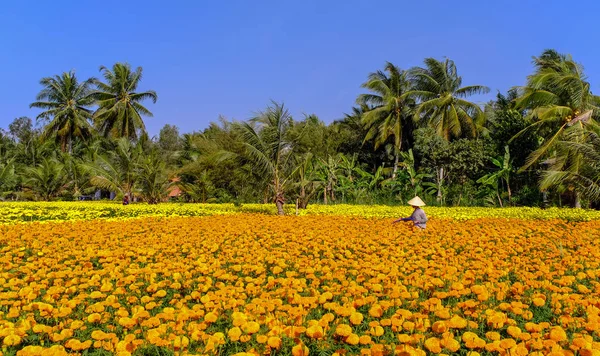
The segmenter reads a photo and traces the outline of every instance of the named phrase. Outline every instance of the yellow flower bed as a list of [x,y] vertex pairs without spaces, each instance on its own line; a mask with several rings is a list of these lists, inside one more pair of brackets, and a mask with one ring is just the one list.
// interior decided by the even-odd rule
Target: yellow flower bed
[[156,354],[162,349],[184,354],[232,355],[422,355],[430,354],[591,355],[600,354],[600,221],[474,219],[464,221],[432,219],[426,231],[413,231],[409,224],[390,224],[391,220],[336,216],[275,217],[260,213],[167,219],[155,217],[116,221],[95,220],[50,224],[0,225],[0,344],[5,355],[27,355],[100,354],[101,349],[117,355]]
[[[205,216],[214,215],[225,215],[243,213],[259,213],[272,215],[277,213],[274,204],[245,204],[238,206],[231,204],[190,204],[170,203],[154,205],[142,204],[133,204],[125,206],[115,202],[0,202],[0,224],[7,224],[40,221],[60,221],[104,219],[115,220],[148,217]],[[461,207],[425,207],[426,212],[430,218],[439,219],[467,220],[481,218],[518,219],[560,219],[572,221],[588,221],[600,219],[600,211],[563,208],[542,209],[538,208],[483,208]],[[333,215],[384,218],[409,216],[412,210],[409,206],[329,205],[309,205],[308,209],[299,211],[299,215]],[[288,214],[295,214],[295,207],[288,204],[284,208]]]

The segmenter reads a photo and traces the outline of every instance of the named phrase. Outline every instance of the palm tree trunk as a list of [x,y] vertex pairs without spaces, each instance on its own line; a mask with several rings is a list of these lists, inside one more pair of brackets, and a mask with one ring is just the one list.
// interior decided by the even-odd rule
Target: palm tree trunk
[[286,214],[285,213],[283,209],[283,203],[279,201],[277,201],[276,204],[277,209],[278,213],[278,215],[282,216]]
[[580,196],[579,192],[575,190],[574,193],[574,208],[579,209],[581,209],[581,203]]
[[399,154],[398,150],[396,150],[395,155],[393,171],[392,176],[393,181],[396,177],[398,169],[399,158]]
[[277,206],[278,215],[285,215],[285,213],[283,209],[284,199],[284,193],[280,182],[278,177],[278,173],[279,172],[275,171],[274,180],[275,200],[276,208]]
[[438,171],[437,183],[438,183],[437,196],[437,200],[441,205],[442,199],[442,188],[443,180],[444,168],[442,167],[440,167]]

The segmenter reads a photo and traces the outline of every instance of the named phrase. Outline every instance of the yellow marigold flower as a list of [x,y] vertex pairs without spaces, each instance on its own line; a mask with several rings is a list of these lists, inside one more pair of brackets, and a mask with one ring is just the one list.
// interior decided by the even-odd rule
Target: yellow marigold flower
[[446,349],[452,352],[455,352],[459,350],[461,346],[459,342],[453,338],[445,338],[440,341],[441,345]]
[[212,323],[216,322],[218,318],[216,314],[212,312],[210,312],[206,314],[204,320],[207,322]]
[[238,341],[240,337],[242,334],[242,330],[238,327],[232,327],[227,333],[228,336],[231,341]]
[[320,325],[316,324],[309,327],[306,331],[306,335],[310,337],[310,338],[317,339],[322,338],[324,334],[324,330],[323,329]]
[[431,352],[436,354],[441,353],[442,350],[439,339],[434,337],[433,337],[426,339],[424,345],[427,350]]
[[370,317],[379,318],[383,315],[383,310],[382,306],[378,304],[374,304],[370,309],[369,312]]
[[260,329],[260,324],[256,322],[252,321],[253,322],[248,322],[243,325],[242,328],[243,331],[248,334],[252,334],[257,333]]
[[359,343],[362,345],[367,345],[371,343],[372,341],[370,336],[368,335],[361,335],[359,339]]
[[302,343],[295,345],[292,349],[292,355],[295,356],[309,356],[309,349],[303,344]]
[[432,330],[437,333],[441,333],[439,334],[446,332],[448,329],[445,322],[443,321],[436,321],[432,326]]
[[8,346],[15,346],[20,344],[21,342],[21,337],[17,335],[13,334],[11,334],[6,336],[5,336],[3,341],[3,345]]
[[91,338],[95,340],[103,340],[107,338],[107,336],[103,331],[99,330],[94,330],[91,334]]
[[507,332],[510,336],[517,339],[522,332],[520,328],[510,325],[512,326],[508,326],[507,331]]
[[537,297],[535,298],[533,298],[532,301],[535,306],[541,306],[545,305],[545,300],[543,298]]
[[336,329],[335,334],[341,336],[346,337],[352,334],[352,328],[348,325],[344,324],[340,324],[336,326]]
[[87,321],[90,323],[95,323],[99,322],[102,318],[100,314],[98,313],[92,313],[94,314],[90,314],[87,318]]
[[129,329],[134,327],[137,323],[134,319],[127,317],[120,317],[118,321],[119,325]]
[[382,336],[384,333],[384,329],[380,326],[375,326],[370,329],[370,331],[371,335],[376,336]]
[[351,333],[347,338],[346,336],[345,342],[351,345],[356,345],[359,343],[360,339],[358,335]]
[[560,327],[558,326],[554,326],[556,327],[551,328],[549,335],[550,339],[557,342],[561,342],[567,340],[567,336],[564,330]]
[[486,335],[486,338],[490,339],[488,340],[499,341],[501,339],[501,335],[499,333],[495,332],[488,332],[484,335]]
[[173,346],[176,350],[180,350],[186,348],[189,344],[189,339],[185,336],[177,336],[173,341]]
[[267,343],[268,346],[275,349],[279,349],[281,346],[281,340],[279,337],[275,336],[272,336],[268,338]]
[[352,312],[349,319],[350,321],[353,325],[357,325],[361,324],[364,318],[362,314],[358,312]]

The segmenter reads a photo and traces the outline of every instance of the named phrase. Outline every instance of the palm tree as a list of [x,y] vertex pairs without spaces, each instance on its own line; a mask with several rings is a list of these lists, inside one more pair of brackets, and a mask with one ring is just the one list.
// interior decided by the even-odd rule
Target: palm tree
[[[565,188],[569,191],[582,194],[591,200],[600,200],[600,126],[594,122],[584,126],[577,125],[572,129],[567,130],[555,144],[555,156],[546,161],[547,167],[542,173],[540,184],[540,188],[544,190],[552,187]],[[579,194],[575,194],[574,204],[576,208],[582,207],[579,198]]]
[[4,163],[0,161],[0,200],[4,199],[5,195],[11,194],[16,186],[18,179],[17,174],[16,176],[14,165],[12,159]]
[[272,193],[279,215],[284,215],[283,205],[284,201],[284,189],[288,182],[292,151],[292,144],[287,139],[287,134],[292,124],[292,119],[288,111],[283,104],[272,103],[266,110],[248,122],[238,123],[236,128],[242,138],[245,156],[265,178]]
[[205,203],[214,190],[214,187],[211,181],[211,179],[207,170],[205,170],[195,175],[193,182],[177,182],[176,184],[188,197],[192,202],[196,202]]
[[414,68],[409,71],[413,87],[411,94],[418,102],[414,115],[415,120],[426,120],[427,125],[435,129],[438,135],[448,140],[454,137],[475,137],[483,126],[484,116],[480,106],[465,99],[471,95],[488,93],[490,88],[480,85],[462,86],[462,77],[458,75],[455,63],[448,59],[441,61],[431,58],[425,58],[425,68]]
[[304,155],[297,157],[295,166],[296,166],[292,174],[297,178],[297,182],[293,185],[299,189],[298,202],[298,208],[305,210],[309,202],[317,192],[319,187],[323,183],[317,179],[317,163],[313,154],[307,151]]
[[520,88],[521,95],[517,101],[517,107],[529,110],[529,116],[533,121],[533,123],[513,137],[513,139],[530,130],[536,130],[545,134],[544,143],[535,151],[531,153],[521,171],[526,169],[538,161],[554,147],[555,143],[561,139],[566,130],[575,124],[582,125],[589,123],[596,114],[599,107],[600,97],[592,94],[581,65],[575,62],[570,55],[560,54],[553,50],[545,50],[540,57],[534,57],[535,73],[529,76],[525,87]]
[[107,83],[96,81],[97,90],[90,95],[96,100],[99,107],[94,116],[95,122],[100,131],[104,136],[123,137],[127,137],[131,139],[135,139],[141,134],[146,132],[144,123],[142,116],[152,117],[153,115],[148,109],[141,104],[142,100],[151,99],[155,104],[157,100],[157,95],[155,91],[136,92],[139,84],[142,78],[142,68],[138,66],[134,72],[128,63],[117,63],[110,69],[101,65],[100,69]]
[[44,158],[41,163],[34,167],[27,167],[24,172],[25,182],[36,193],[44,200],[49,200],[62,192],[67,186],[67,177],[62,164],[53,158]]
[[141,155],[141,148],[139,144],[132,143],[128,138],[120,138],[113,149],[108,151],[104,154],[99,155],[94,162],[84,164],[90,176],[90,181],[94,187],[110,190],[114,192],[118,192],[122,195],[128,195],[132,198],[135,186],[140,176],[138,172],[138,167]]
[[161,157],[158,151],[154,150],[146,156],[142,158],[138,166],[138,175],[139,175],[137,183],[139,187],[142,198],[150,204],[155,204],[160,202],[168,195],[169,189],[172,184],[169,181],[166,167],[166,163]]
[[362,114],[362,123],[368,131],[364,140],[374,140],[374,145],[376,150],[393,136],[394,155],[395,159],[392,178],[396,175],[399,156],[403,142],[409,138],[412,130],[411,113],[415,102],[409,97],[411,86],[407,73],[388,61],[383,72],[379,71],[369,74],[368,79],[362,86],[372,92],[369,94],[361,94],[357,99],[358,104],[370,108]]
[[92,128],[89,122],[92,116],[92,112],[88,107],[93,104],[93,99],[89,96],[91,87],[94,82],[93,78],[88,79],[79,84],[74,72],[66,72],[61,75],[43,78],[39,83],[44,87],[37,96],[36,101],[29,107],[45,109],[37,117],[37,119],[43,119],[48,121],[42,135],[43,140],[55,135],[57,142],[61,143],[61,149],[70,153],[72,152],[72,144],[75,137],[86,139],[92,136]]
[[331,156],[333,155],[329,155],[324,159],[319,159],[318,162],[319,169],[318,172],[321,183],[322,181],[323,193],[323,203],[328,205],[328,200],[335,201],[335,192],[338,181],[339,175],[339,165],[341,161],[341,155]]

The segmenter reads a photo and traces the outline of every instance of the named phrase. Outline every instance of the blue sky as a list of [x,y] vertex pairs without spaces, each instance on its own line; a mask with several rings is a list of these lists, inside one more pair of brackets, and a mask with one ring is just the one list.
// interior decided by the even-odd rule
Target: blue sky
[[267,105],[271,99],[285,102],[295,118],[300,119],[303,113],[314,113],[326,122],[341,118],[344,112],[349,112],[368,73],[381,68],[387,60],[405,69],[420,64],[425,57],[450,58],[455,61],[464,84],[484,84],[492,89],[491,94],[473,99],[482,103],[498,92],[523,83],[531,68],[531,58],[547,47],[570,53],[584,65],[595,92],[600,78],[600,63],[595,39],[599,32],[596,22],[600,4],[592,1],[569,2],[559,1],[335,1],[331,0],[273,1],[194,1],[190,0],[156,1],[42,1],[25,0],[3,2],[0,12],[0,65],[3,73],[0,85],[0,128],[6,128],[13,119],[20,116],[36,117],[37,111],[28,108],[40,89],[38,79],[74,69],[79,77],[99,76],[98,67],[124,61],[145,68],[140,90],[155,89],[160,97],[156,104],[146,103],[155,116],[146,120],[148,131],[154,136],[165,123],[176,124],[183,133],[202,129],[221,115],[231,119],[246,119]]

